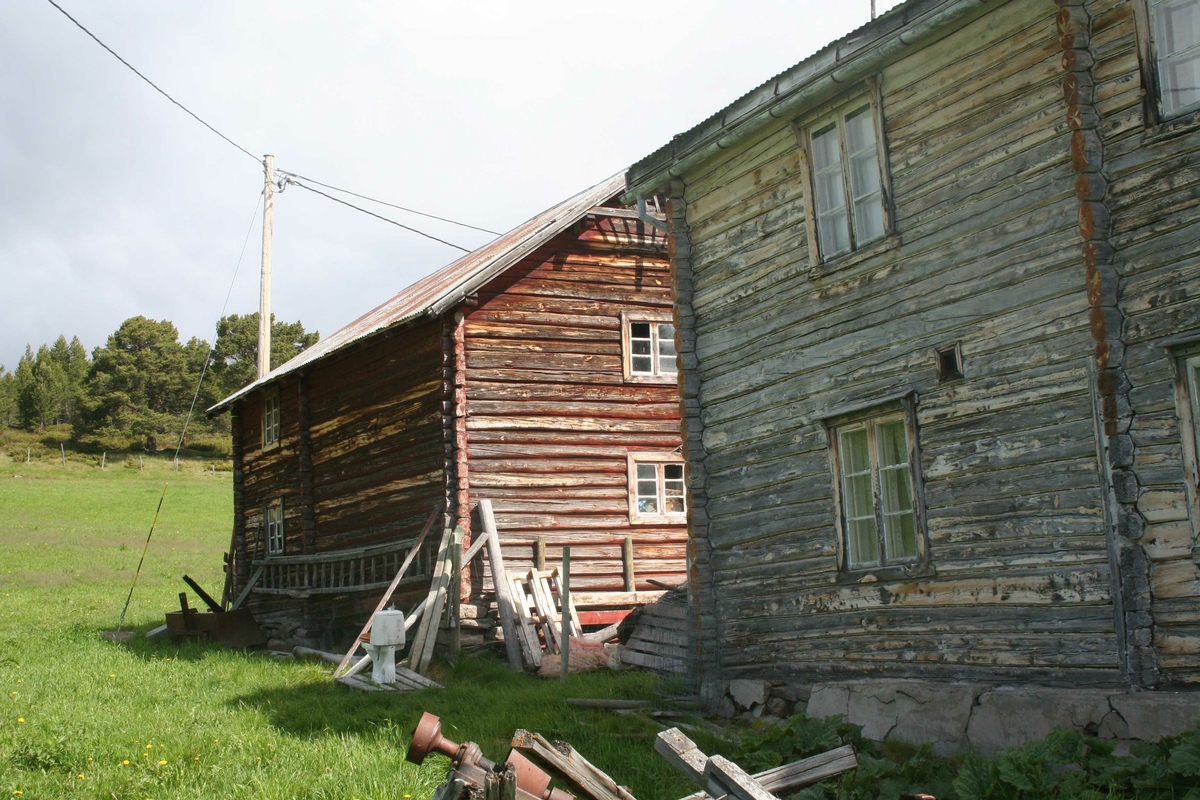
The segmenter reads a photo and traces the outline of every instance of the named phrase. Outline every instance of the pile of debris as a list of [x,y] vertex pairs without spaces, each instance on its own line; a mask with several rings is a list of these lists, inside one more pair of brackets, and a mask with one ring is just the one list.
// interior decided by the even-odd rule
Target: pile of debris
[[[406,759],[419,766],[430,753],[440,753],[452,758],[452,766],[445,781],[434,793],[431,800],[574,800],[577,796],[594,800],[635,800],[634,795],[565,742],[545,740],[541,735],[518,729],[512,738],[511,751],[502,765],[486,760],[477,744],[469,741],[460,745],[443,737],[439,718],[425,712],[414,731]],[[738,799],[743,800],[769,800],[855,768],[858,764],[853,747],[846,746],[751,776],[724,756],[707,756],[676,727],[659,733],[654,748],[694,783],[700,790],[682,800]],[[573,794],[549,786],[554,777],[577,793]]]

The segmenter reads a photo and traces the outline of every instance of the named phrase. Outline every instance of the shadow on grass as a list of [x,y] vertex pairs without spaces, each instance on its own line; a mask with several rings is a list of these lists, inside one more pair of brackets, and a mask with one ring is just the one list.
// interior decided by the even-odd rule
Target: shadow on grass
[[[515,729],[523,728],[566,741],[620,782],[644,788],[646,796],[677,797],[689,793],[687,782],[653,751],[654,740],[661,727],[644,718],[566,705],[567,697],[594,697],[654,700],[656,678],[648,673],[604,671],[574,675],[566,682],[511,672],[502,661],[484,656],[463,658],[455,665],[435,670],[432,676],[447,688],[409,693],[362,692],[325,680],[268,688],[233,698],[232,704],[257,709],[277,729],[296,737],[322,737],[330,734],[395,737],[395,748],[406,750],[412,730],[424,711],[441,717],[445,736],[457,742],[476,741],[488,758],[501,761],[507,753]],[[708,753],[723,749],[724,743],[700,730],[694,737]]]

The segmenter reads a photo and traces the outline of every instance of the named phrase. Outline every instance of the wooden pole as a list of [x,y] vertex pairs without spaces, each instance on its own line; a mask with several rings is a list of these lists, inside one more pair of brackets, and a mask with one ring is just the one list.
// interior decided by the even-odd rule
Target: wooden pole
[[534,560],[536,569],[543,572],[546,568],[546,538],[543,536],[537,538],[535,546],[535,556]]
[[106,451],[102,453],[102,461],[100,467],[102,471],[106,469]]
[[26,463],[29,464],[31,463],[31,448],[27,448],[27,458]]
[[60,443],[60,448],[61,462],[62,466],[66,467],[65,458],[65,445],[62,443]]
[[560,678],[564,681],[568,680],[569,672],[570,640],[572,625],[570,611],[570,547],[564,545],[560,573],[560,589],[562,612],[560,619],[561,639],[561,659]]
[[456,663],[460,655],[461,649],[460,607],[461,597],[462,558],[463,554],[462,550],[463,532],[459,527],[452,545],[451,558],[452,576],[449,584],[448,609],[449,613],[450,639],[448,648],[450,664]]
[[519,671],[523,669],[513,601],[501,550],[491,501],[485,498],[479,500],[478,505],[480,517],[488,541],[487,545],[489,560],[508,661],[511,668]]
[[139,472],[143,471],[143,459],[142,455],[139,455]]
[[263,202],[263,219],[260,294],[260,312],[257,361],[257,377],[262,379],[270,370],[271,332],[271,276],[273,225],[273,155],[267,154],[263,159],[265,180]]

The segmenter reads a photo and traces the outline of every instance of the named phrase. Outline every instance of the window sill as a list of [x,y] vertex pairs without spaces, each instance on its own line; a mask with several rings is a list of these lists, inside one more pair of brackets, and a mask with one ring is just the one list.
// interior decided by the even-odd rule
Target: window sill
[[844,569],[839,572],[837,582],[841,584],[867,584],[871,583],[932,577],[937,576],[936,568],[931,564],[924,562],[911,562],[911,563],[872,568],[857,567],[852,569]]
[[815,278],[825,277],[849,268],[897,247],[903,243],[899,234],[892,234],[863,248],[836,256],[813,267],[811,275]]
[[676,372],[671,374],[655,375],[636,375],[632,374],[624,377],[624,382],[629,383],[671,385],[676,384],[678,379]]
[[676,515],[664,515],[646,516],[630,517],[630,525],[687,525],[687,514],[678,514]]
[[1148,145],[1155,144],[1200,131],[1200,110],[1195,110],[1166,120],[1148,121],[1142,137],[1142,145]]
[[266,452],[274,450],[280,448],[280,442],[277,440],[269,444],[265,444],[260,447],[261,452]]

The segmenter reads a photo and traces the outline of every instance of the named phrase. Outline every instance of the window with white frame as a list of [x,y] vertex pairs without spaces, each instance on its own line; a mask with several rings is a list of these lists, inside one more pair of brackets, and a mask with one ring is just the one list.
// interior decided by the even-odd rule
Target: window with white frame
[[279,395],[277,391],[264,395],[263,403],[263,434],[262,438],[263,446],[267,447],[278,443],[280,435],[280,410]]
[[640,315],[622,314],[623,373],[626,381],[670,382],[676,380],[677,368],[677,357],[674,338],[675,330],[672,318],[669,314]]
[[1200,109],[1200,0],[1148,0],[1151,32],[1159,93],[1159,110],[1162,118],[1169,118]]
[[845,568],[861,569],[913,562],[922,556],[922,542],[914,466],[915,457],[905,413],[899,412],[872,417],[838,425],[830,433],[835,452],[834,465],[837,476]]
[[629,510],[631,522],[665,522],[678,523],[686,520],[686,496],[684,478],[684,465],[681,457],[673,453],[630,453],[628,458],[629,478]]
[[882,160],[883,151],[871,97],[862,97],[822,116],[805,126],[810,179],[811,200],[809,210],[816,223],[810,229],[817,239],[814,251],[822,261],[848,253],[885,237],[888,231],[885,197],[885,173]]
[[285,537],[283,507],[283,499],[278,499],[267,505],[264,513],[266,552],[268,556],[284,554],[285,550]]

